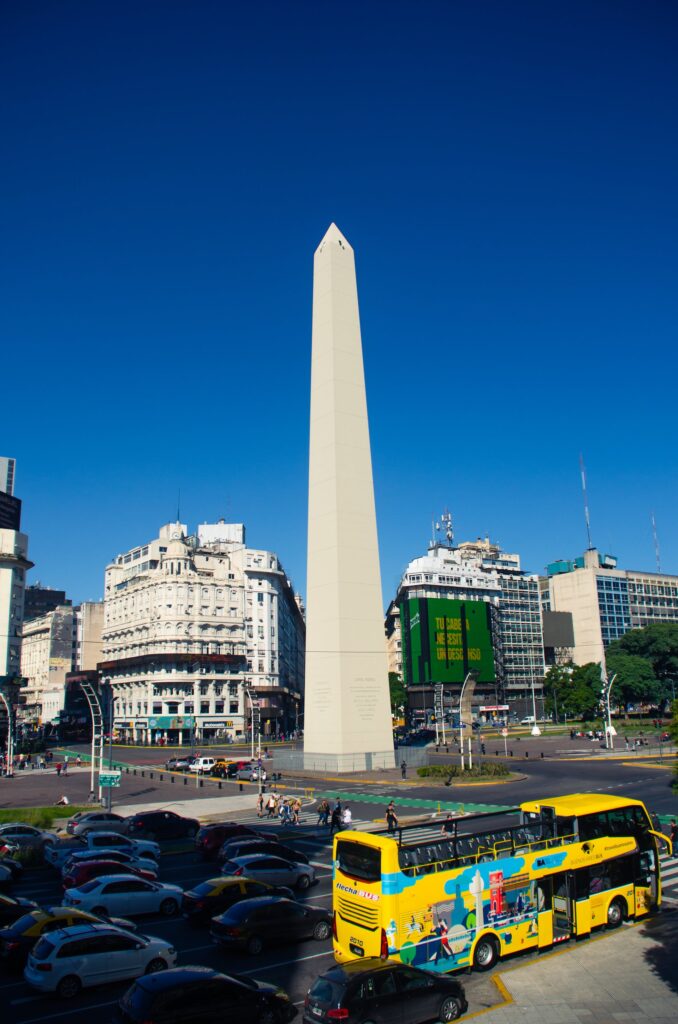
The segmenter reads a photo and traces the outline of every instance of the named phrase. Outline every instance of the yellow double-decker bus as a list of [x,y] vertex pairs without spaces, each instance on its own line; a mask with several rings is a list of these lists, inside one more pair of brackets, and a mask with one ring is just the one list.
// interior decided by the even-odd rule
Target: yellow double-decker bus
[[442,826],[402,826],[395,834],[342,832],[335,835],[333,851],[333,933],[335,958],[341,962],[367,957],[393,958],[438,973],[471,966],[487,971],[501,956],[585,936],[598,926],[618,927],[625,919],[642,917],[660,905],[661,895],[658,840],[669,841],[654,829],[643,802],[598,794],[577,794],[527,802],[509,812],[495,812],[452,819]]

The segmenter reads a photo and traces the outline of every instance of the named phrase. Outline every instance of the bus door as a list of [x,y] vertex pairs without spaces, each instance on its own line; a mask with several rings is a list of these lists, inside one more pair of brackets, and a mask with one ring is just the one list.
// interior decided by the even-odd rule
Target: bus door
[[635,892],[635,913],[636,917],[649,913],[652,908],[657,906],[659,899],[659,889],[658,858],[655,843],[650,847],[647,841],[643,842],[641,837],[639,853],[635,859],[636,863]]
[[568,940],[574,932],[575,912],[575,883],[573,871],[565,871],[557,873],[552,876],[553,895],[553,943]]

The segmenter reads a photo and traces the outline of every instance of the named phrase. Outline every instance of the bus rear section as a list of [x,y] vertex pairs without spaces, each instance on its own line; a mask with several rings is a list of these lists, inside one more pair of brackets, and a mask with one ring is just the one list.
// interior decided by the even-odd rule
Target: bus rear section
[[[388,869],[388,848],[395,845],[389,840],[385,841],[382,837],[365,833],[343,832],[337,834],[334,841],[333,898],[333,943],[335,959],[340,963],[367,957],[388,957],[388,945],[384,921],[392,898],[384,893],[383,873],[385,860]],[[384,859],[384,846],[387,852]]]

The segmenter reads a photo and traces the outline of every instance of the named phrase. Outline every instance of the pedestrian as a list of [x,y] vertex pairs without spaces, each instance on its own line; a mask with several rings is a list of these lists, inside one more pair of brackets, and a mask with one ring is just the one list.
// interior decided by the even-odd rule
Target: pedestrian
[[259,818],[263,817],[264,807],[264,796],[262,792],[259,792],[257,800],[257,815]]
[[341,806],[338,801],[332,811],[330,825],[330,837],[336,831],[341,830],[342,824],[342,815]]
[[68,806],[70,802],[67,795],[63,795],[60,799],[56,801],[56,806]]
[[407,779],[407,765],[405,761],[404,760],[401,764],[401,774],[403,779]]
[[60,777],[62,769],[62,767],[61,762],[57,762],[56,765],[56,771],[57,777]]
[[350,807],[346,806],[343,810],[341,818],[341,825],[344,830],[352,830],[352,814],[350,810]]
[[669,833],[672,844],[672,851],[674,859],[678,859],[678,826],[675,819],[672,819],[670,825],[670,833]]
[[76,766],[79,767],[81,766],[82,762],[81,756],[78,754],[76,758]]
[[41,770],[45,770],[46,766],[46,761],[44,756],[40,756],[40,768]]
[[318,816],[317,825],[327,825],[329,817],[330,810],[328,801],[324,798],[320,803],[317,810]]
[[390,834],[394,834],[398,825],[398,819],[393,799],[391,800],[386,809],[386,820],[388,832]]
[[300,820],[301,802],[298,797],[293,800],[292,807],[293,823],[296,827],[300,825]]
[[274,793],[270,793],[267,803],[267,817],[271,819],[274,815],[276,807],[276,798]]
[[66,775],[68,770],[68,756],[65,756],[62,768],[62,772],[65,776]]

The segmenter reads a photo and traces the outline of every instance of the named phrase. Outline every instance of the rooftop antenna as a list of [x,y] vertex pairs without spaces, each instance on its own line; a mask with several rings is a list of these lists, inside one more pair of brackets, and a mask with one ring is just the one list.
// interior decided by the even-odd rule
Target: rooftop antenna
[[655,516],[654,511],[651,514],[651,520],[653,532],[654,543],[656,560],[657,572],[661,574],[660,555],[660,551],[657,532]]
[[580,453],[580,465],[583,495],[585,518],[588,542],[588,550],[592,550],[593,547],[591,538],[590,519],[587,492],[585,467],[583,458],[583,454]]
[[181,498],[181,492],[180,487],[178,491],[177,508],[177,523],[181,522],[180,506]]
[[445,531],[445,536],[447,543],[451,548],[454,537],[454,534],[452,524],[452,515],[447,508],[446,508],[441,517],[442,526]]

